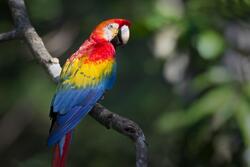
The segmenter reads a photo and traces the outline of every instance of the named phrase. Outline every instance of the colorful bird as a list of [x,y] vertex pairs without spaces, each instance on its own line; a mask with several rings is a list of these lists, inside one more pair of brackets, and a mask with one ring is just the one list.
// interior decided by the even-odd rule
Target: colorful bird
[[123,19],[110,19],[100,23],[94,30],[89,37],[81,46],[66,62],[64,66],[60,77],[61,81],[55,94],[52,101],[50,115],[52,122],[48,139],[48,146],[54,146],[54,151],[53,156],[52,167],[64,167],[66,160],[72,135],[72,132],[81,119],[85,117],[95,104],[103,95],[106,90],[111,89],[114,83],[116,75],[116,63],[115,56],[116,52],[115,49],[117,46],[127,44],[129,37],[129,32],[130,22]]

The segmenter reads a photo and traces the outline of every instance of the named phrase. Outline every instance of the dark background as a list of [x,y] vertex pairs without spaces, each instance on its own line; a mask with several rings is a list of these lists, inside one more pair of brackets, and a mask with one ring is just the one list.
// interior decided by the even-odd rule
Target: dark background
[[[150,167],[237,167],[250,166],[250,63],[249,59],[250,49],[250,0],[139,0],[135,1],[109,0],[104,1],[90,0],[25,0],[31,21],[52,55],[58,57],[62,63],[75,51],[88,36],[94,27],[103,20],[110,18],[125,18],[132,21],[131,38],[128,44],[117,51],[118,70],[117,81],[114,89],[107,94],[102,104],[112,111],[129,118],[138,123],[144,131],[149,145]],[[0,44],[0,162],[2,167],[44,167],[50,165],[51,155],[51,149],[46,147],[46,142],[50,121],[48,116],[50,103],[56,87],[44,70],[34,59],[24,41],[14,40]],[[75,130],[69,158],[68,166],[101,167],[128,167],[135,166],[135,153],[133,143],[127,138],[112,130],[107,130],[88,115]],[[0,32],[6,32],[13,28],[7,1],[0,1]]]

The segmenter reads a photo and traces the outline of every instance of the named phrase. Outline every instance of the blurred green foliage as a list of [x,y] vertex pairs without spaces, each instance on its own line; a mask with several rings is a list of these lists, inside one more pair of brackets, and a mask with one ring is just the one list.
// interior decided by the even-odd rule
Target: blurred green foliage
[[[208,1],[196,0],[146,0],[130,1],[64,0],[26,0],[27,7],[32,21],[38,32],[43,38],[46,46],[54,56],[59,56],[62,64],[68,56],[74,52],[87,37],[96,24],[105,19],[116,17],[126,18],[132,21],[131,39],[127,45],[117,50],[118,71],[116,87],[106,95],[103,104],[112,111],[132,119],[140,125],[144,131],[149,144],[150,166],[159,167],[233,167],[250,166],[250,86],[249,82],[250,70],[249,50],[250,46],[250,0],[212,0]],[[56,87],[48,77],[43,68],[36,63],[27,47],[23,41],[10,41],[1,44],[0,69],[1,80],[0,85],[0,133],[4,136],[0,141],[0,158],[1,166],[14,167],[49,166],[51,159],[51,150],[46,147],[46,140],[50,123],[48,116],[50,101],[55,91]],[[135,156],[133,145],[127,138],[111,130],[106,129],[88,116],[77,128],[74,135],[69,158],[69,166],[103,167],[118,166],[123,167],[134,166]],[[10,31],[12,27],[11,17],[6,1],[0,1],[0,32]]]

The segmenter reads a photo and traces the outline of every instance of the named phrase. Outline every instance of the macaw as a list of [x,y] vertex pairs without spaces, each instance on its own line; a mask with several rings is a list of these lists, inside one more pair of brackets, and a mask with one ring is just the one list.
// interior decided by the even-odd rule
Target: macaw
[[60,77],[60,82],[57,88],[57,90],[52,100],[50,115],[52,122],[47,143],[50,146],[54,146],[53,153],[52,167],[64,167],[66,160],[72,136],[72,132],[77,125],[88,113],[93,107],[99,99],[101,99],[105,91],[111,89],[114,83],[116,75],[116,62],[115,58],[116,50],[115,50],[117,46],[127,44],[129,37],[129,33],[130,21],[123,19],[110,19],[100,23],[96,27],[87,40],[85,40],[78,50],[72,55],[67,60],[63,67]]

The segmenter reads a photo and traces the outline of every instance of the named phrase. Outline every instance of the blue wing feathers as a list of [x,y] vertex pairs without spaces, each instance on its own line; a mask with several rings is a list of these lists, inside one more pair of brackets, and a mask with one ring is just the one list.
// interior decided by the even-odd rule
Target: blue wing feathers
[[106,88],[106,82],[102,82],[102,83],[95,87],[91,87],[82,89],[72,89],[64,91],[59,91],[56,95],[52,103],[54,112],[58,113],[56,119],[56,126],[52,131],[48,139],[48,144],[49,146],[54,144],[58,142],[65,134],[75,128],[75,127],[80,121],[83,117],[85,117],[99,99],[100,99],[104,92]]
[[59,112],[60,114],[64,114],[69,111],[73,106],[78,105],[83,101],[84,101],[86,96],[88,95],[89,91],[89,89],[69,89],[71,90],[66,90],[60,91],[57,93],[55,98],[53,104],[52,104],[54,108],[54,112]]
[[80,121],[81,119],[85,117],[95,104],[102,96],[106,89],[111,89],[115,81],[116,71],[116,65],[114,65],[112,72],[109,76],[107,76],[96,86],[91,86],[83,88],[77,88],[72,85],[67,84],[63,84],[59,85],[58,90],[52,101],[52,115],[55,114],[55,118],[52,119],[56,122],[55,123],[51,131],[47,142],[48,146],[58,143],[63,137],[68,132],[73,130]]

